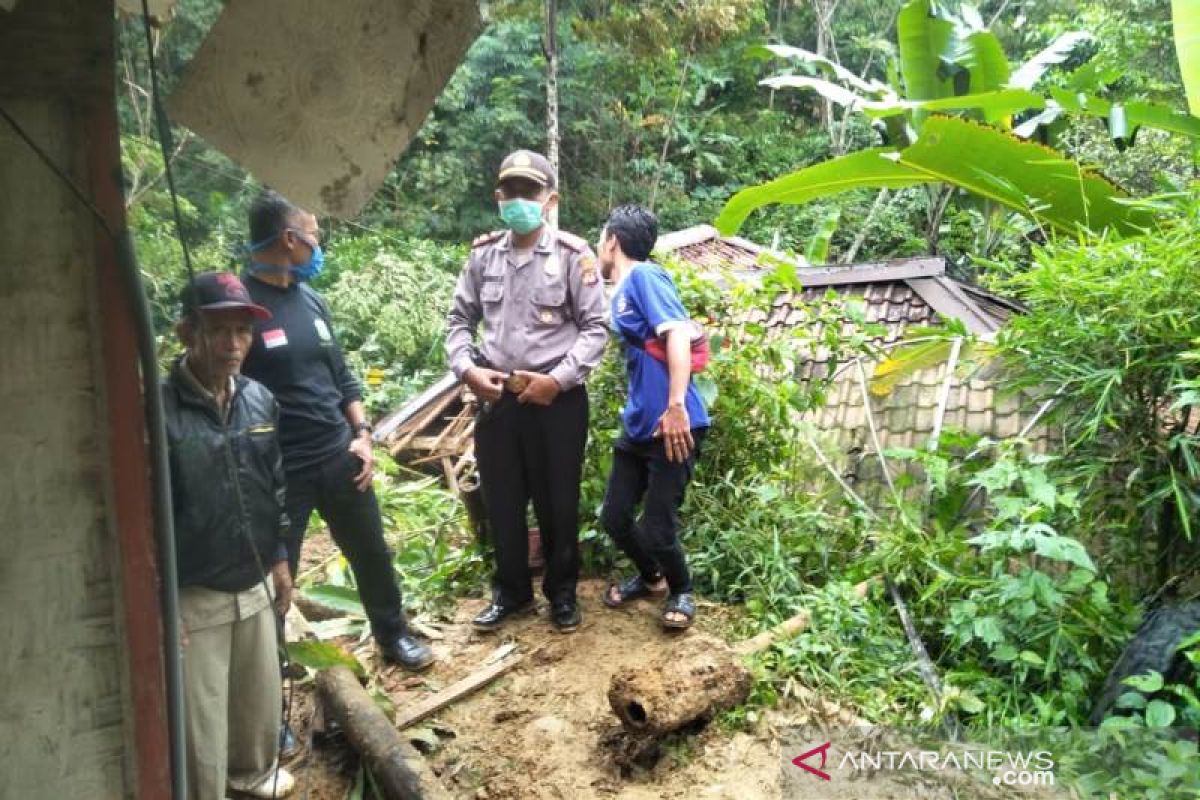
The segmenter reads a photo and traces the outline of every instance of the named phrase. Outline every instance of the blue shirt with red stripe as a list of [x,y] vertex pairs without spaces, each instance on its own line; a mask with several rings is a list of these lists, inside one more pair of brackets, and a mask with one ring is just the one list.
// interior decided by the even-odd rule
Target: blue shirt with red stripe
[[[647,353],[642,345],[647,340],[663,335],[673,327],[690,324],[690,320],[670,275],[660,265],[644,262],[635,265],[619,284],[613,296],[611,310],[612,326],[623,341],[628,379],[628,394],[622,417],[626,437],[634,441],[648,441],[652,439],[660,418],[667,410],[670,380],[667,365]],[[685,406],[692,428],[707,428],[710,424],[710,418],[694,382],[690,380],[685,397]]]

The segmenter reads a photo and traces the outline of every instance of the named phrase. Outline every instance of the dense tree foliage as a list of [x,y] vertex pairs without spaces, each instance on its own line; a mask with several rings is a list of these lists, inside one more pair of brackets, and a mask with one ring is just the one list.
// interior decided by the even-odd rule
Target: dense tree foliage
[[[917,724],[956,715],[972,729],[1083,724],[1107,671],[1137,624],[1137,603],[1195,579],[1200,501],[1196,409],[1200,402],[1200,319],[1195,310],[1198,213],[1195,142],[1155,109],[1188,111],[1172,34],[1172,0],[994,0],[921,4],[890,0],[560,0],[561,226],[592,238],[612,204],[652,203],[665,231],[715,221],[738,191],[889,145],[920,147],[925,129],[969,145],[916,163],[944,179],[812,194],[803,205],[765,205],[743,219],[741,236],[819,261],[859,261],[937,252],[956,275],[1016,296],[1029,308],[997,341],[970,343],[1014,373],[1011,383],[1055,399],[1049,419],[1065,433],[1059,452],[1032,455],[1019,442],[993,443],[947,433],[939,450],[888,455],[912,466],[910,483],[876,508],[865,508],[826,477],[793,413],[819,402],[820,386],[798,386],[785,371],[810,346],[859,352],[862,336],[836,341],[781,340],[728,322],[769,303],[778,284],[732,293],[674,270],[696,316],[709,316],[738,346],[717,351],[711,371],[719,419],[685,511],[697,585],[714,600],[739,604],[736,632],[752,633],[805,607],[814,613],[811,633],[761,655],[753,703],[726,720],[742,723],[804,682],[882,722]],[[442,368],[442,317],[469,240],[499,225],[492,193],[495,169],[508,150],[546,144],[542,1],[495,0],[484,4],[488,24],[382,189],[356,220],[322,220],[331,260],[318,285],[331,300],[353,367],[383,376],[367,399],[376,412],[392,407]],[[154,134],[141,20],[121,17],[119,79],[127,200],[164,343],[183,271]],[[243,258],[245,208],[260,186],[235,163],[181,129],[172,162],[181,193],[185,236],[200,268],[234,268]],[[389,481],[380,484],[390,530],[426,532],[399,555],[414,601],[431,607],[479,582],[482,561],[455,536],[457,504]],[[1090,742],[1063,764],[1082,796],[1200,797],[1196,746],[1178,742],[1107,774],[1110,744]],[[1147,204],[1113,210],[1138,225],[1074,225],[1024,208],[1052,178],[1014,133],[1053,144],[1066,163]],[[594,423],[585,480],[585,554],[592,569],[609,567],[614,554],[594,522],[620,399],[619,368],[610,358],[592,380]],[[1196,688],[1148,677],[1145,697],[1122,697],[1118,726],[1164,728],[1177,718],[1200,725]],[[221,0],[180,0],[176,17],[155,35],[168,91],[222,8]],[[881,589],[864,600],[850,586],[880,573],[894,578],[945,684],[938,694],[919,678],[903,627]],[[1076,30],[1087,34],[1049,60],[1033,86],[1040,103],[1007,109],[995,96],[1018,69]],[[922,74],[905,65],[901,45],[923,26],[962,47],[931,55]],[[1021,184],[988,188],[1000,143],[1017,148]],[[828,88],[833,84],[904,108],[880,119]],[[814,303],[811,318],[854,317],[854,309]],[[933,117],[919,103],[933,99],[955,118]]]

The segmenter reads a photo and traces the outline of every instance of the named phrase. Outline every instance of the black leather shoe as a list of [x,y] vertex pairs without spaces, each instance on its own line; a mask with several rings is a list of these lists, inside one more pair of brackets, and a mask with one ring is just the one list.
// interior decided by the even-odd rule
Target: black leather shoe
[[397,664],[408,670],[419,671],[429,666],[434,660],[434,655],[428,646],[410,634],[404,634],[389,643],[379,643],[380,651],[385,662],[392,664]]
[[475,629],[483,631],[491,631],[497,629],[503,621],[511,617],[526,614],[533,610],[534,605],[532,600],[520,605],[510,605],[494,600],[472,620],[472,624]]
[[575,630],[581,625],[582,617],[577,601],[555,603],[551,609],[551,622],[559,632],[567,633]]

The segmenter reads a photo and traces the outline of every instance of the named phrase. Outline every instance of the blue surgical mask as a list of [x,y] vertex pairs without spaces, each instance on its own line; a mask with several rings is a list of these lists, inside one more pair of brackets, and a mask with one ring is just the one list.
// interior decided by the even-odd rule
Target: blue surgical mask
[[325,261],[323,249],[317,244],[298,234],[298,238],[311,248],[311,254],[309,260],[303,264],[291,267],[292,275],[299,281],[310,281],[315,278],[323,271]]
[[531,233],[543,224],[543,205],[536,201],[524,199],[499,200],[499,214],[504,223],[514,232],[520,235]]
[[[311,254],[309,260],[303,264],[292,266],[288,269],[297,281],[309,281],[315,278],[323,271],[325,260],[323,251],[319,244],[311,242],[297,230],[290,229],[303,242],[311,248]],[[253,253],[270,245],[279,238],[280,233],[266,239],[251,244],[248,248],[251,258]],[[252,261],[250,267],[250,271],[283,271],[281,268]]]

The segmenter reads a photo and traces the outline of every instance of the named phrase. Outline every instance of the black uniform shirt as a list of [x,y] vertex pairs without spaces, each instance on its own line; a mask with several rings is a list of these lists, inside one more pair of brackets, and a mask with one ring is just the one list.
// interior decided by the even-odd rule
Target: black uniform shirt
[[242,368],[244,374],[266,386],[275,396],[280,406],[279,438],[286,471],[291,472],[312,467],[347,449],[353,435],[343,411],[347,405],[362,398],[361,387],[349,371],[333,333],[329,309],[323,298],[304,283],[294,283],[284,289],[261,281],[246,272],[243,281],[254,301],[271,311],[273,319],[255,322],[254,340]]

